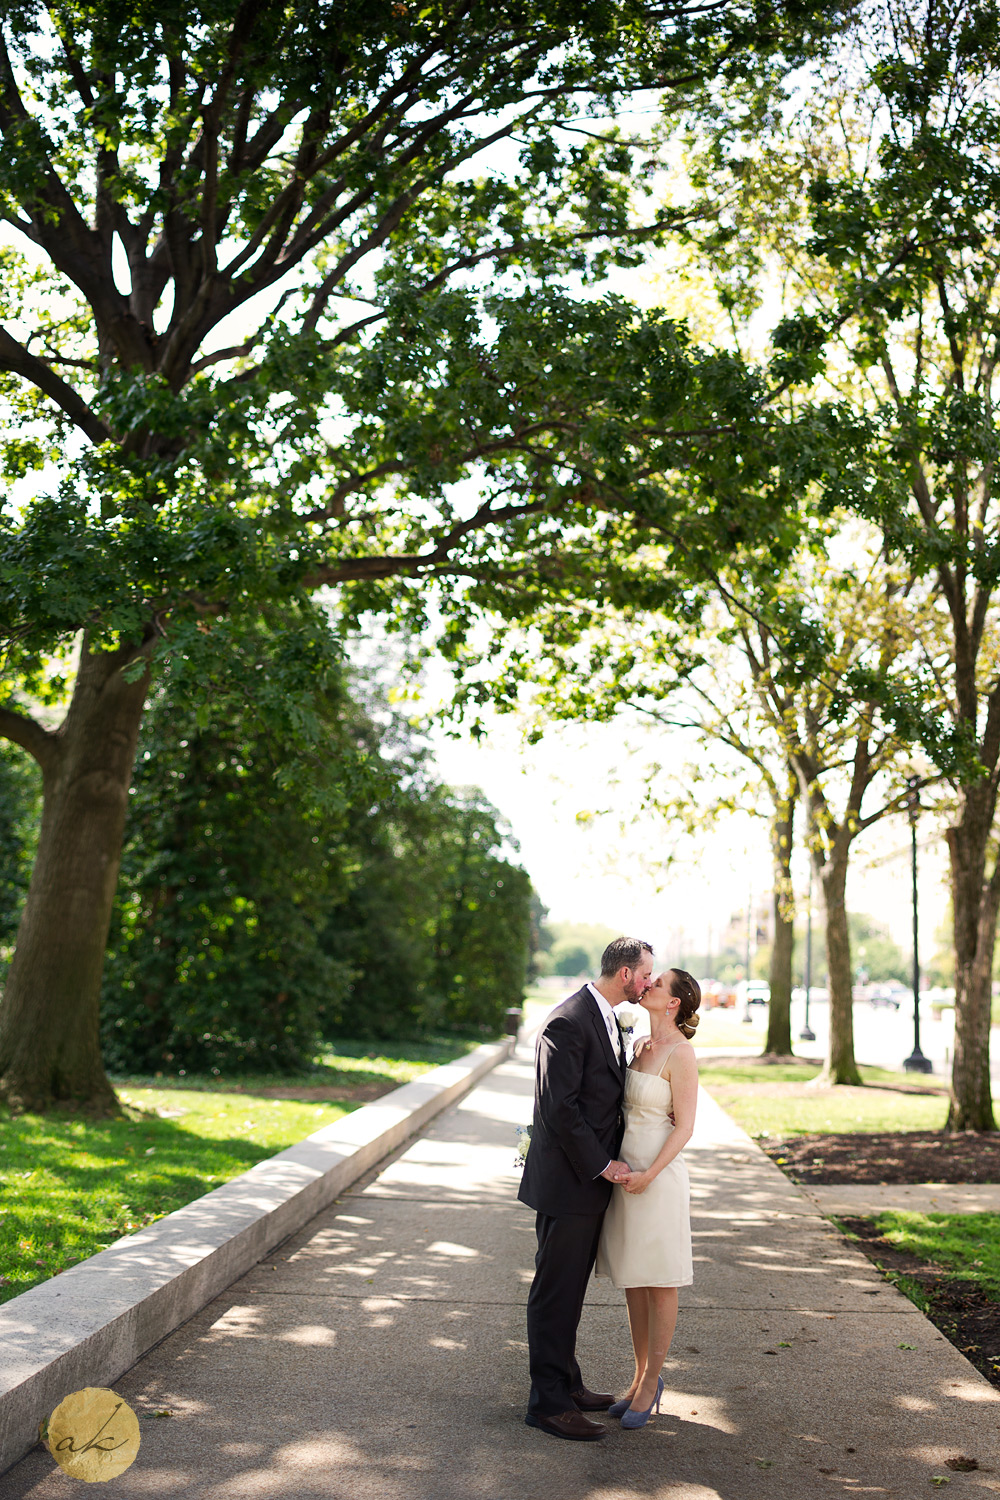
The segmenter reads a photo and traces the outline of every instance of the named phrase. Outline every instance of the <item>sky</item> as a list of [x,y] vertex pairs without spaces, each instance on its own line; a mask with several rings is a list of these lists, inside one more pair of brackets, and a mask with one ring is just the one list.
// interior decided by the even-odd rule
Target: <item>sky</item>
[[[523,864],[553,921],[600,923],[650,939],[659,955],[714,952],[733,914],[746,912],[749,891],[755,901],[769,899],[772,885],[766,825],[760,820],[735,814],[711,833],[687,839],[651,813],[636,815],[640,800],[639,773],[648,755],[680,773],[696,749],[693,740],[677,731],[653,743],[622,724],[553,725],[537,745],[525,746],[515,718],[483,715],[491,730],[482,744],[432,728],[430,736],[439,773],[450,785],[479,785],[511,825]],[[904,817],[889,818],[859,840],[849,878],[848,907],[882,921],[905,953],[911,951],[910,829]],[[938,946],[934,936],[946,917],[946,850],[939,831],[926,816],[918,830],[920,949],[926,958]],[[792,870],[804,911],[809,867],[800,848]],[[442,674],[420,702],[428,710],[440,702],[447,683]]]

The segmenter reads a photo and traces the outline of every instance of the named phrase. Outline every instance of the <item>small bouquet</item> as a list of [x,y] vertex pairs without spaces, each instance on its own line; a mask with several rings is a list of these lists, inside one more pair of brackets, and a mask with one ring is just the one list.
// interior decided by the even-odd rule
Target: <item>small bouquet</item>
[[531,1140],[531,1125],[516,1128],[517,1144],[514,1165],[518,1170],[523,1170]]

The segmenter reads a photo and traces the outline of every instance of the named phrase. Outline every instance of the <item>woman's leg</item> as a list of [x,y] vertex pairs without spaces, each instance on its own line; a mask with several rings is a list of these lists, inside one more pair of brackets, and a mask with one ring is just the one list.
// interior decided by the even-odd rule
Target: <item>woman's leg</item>
[[649,1329],[649,1309],[647,1288],[628,1288],[626,1294],[630,1331],[635,1359],[635,1372],[627,1392],[629,1396],[633,1396],[641,1380],[646,1367]]
[[[645,1363],[633,1394],[632,1407],[636,1410],[646,1410],[655,1400],[659,1375],[669,1352],[676,1325],[678,1310],[678,1288],[643,1288],[647,1313],[645,1349],[646,1354]],[[630,1299],[629,1303],[630,1315],[632,1304]]]

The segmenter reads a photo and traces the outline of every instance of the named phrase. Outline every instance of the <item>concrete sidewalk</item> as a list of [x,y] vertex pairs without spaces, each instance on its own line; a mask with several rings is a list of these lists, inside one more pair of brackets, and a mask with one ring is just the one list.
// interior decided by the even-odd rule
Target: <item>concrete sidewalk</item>
[[818,1184],[808,1183],[802,1190],[824,1214],[839,1217],[874,1216],[887,1211],[903,1211],[927,1214],[1000,1213],[1000,1184]]
[[[602,1444],[561,1443],[522,1424],[527,1389],[524,1307],[534,1248],[532,1215],[515,1202],[514,1126],[530,1118],[531,1050],[523,1047],[368,1184],[355,1189],[143,1359],[116,1387],[142,1417],[142,1447],[133,1468],[101,1491],[110,1500],[155,1497],[185,1500],[749,1500],[803,1500],[834,1494],[929,1496],[938,1477],[952,1497],[1000,1493],[999,1395],[907,1300],[882,1281],[864,1257],[846,1247],[813,1206],[705,1095],[689,1156],[694,1192],[695,1286],[685,1291],[662,1415],[641,1432],[624,1432],[613,1422]],[[580,1351],[585,1376],[593,1387],[621,1388],[631,1369],[623,1298],[604,1282],[594,1283],[584,1315]],[[63,1500],[73,1486],[40,1448],[0,1479],[0,1500]],[[964,1454],[979,1461],[977,1472],[953,1472],[945,1462]]]

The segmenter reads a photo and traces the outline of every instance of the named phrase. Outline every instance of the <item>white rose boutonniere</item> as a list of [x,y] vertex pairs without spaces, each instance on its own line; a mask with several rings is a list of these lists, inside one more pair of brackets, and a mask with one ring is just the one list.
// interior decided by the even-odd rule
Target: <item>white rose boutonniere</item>
[[643,1013],[643,1008],[639,1005],[624,1003],[616,1009],[615,1014],[619,1023],[626,1032],[631,1034]]
[[615,1014],[625,1034],[626,1044],[626,1057],[630,1061],[635,1057],[635,1029],[643,1014],[643,1008],[639,1005],[626,1002],[616,1009]]

